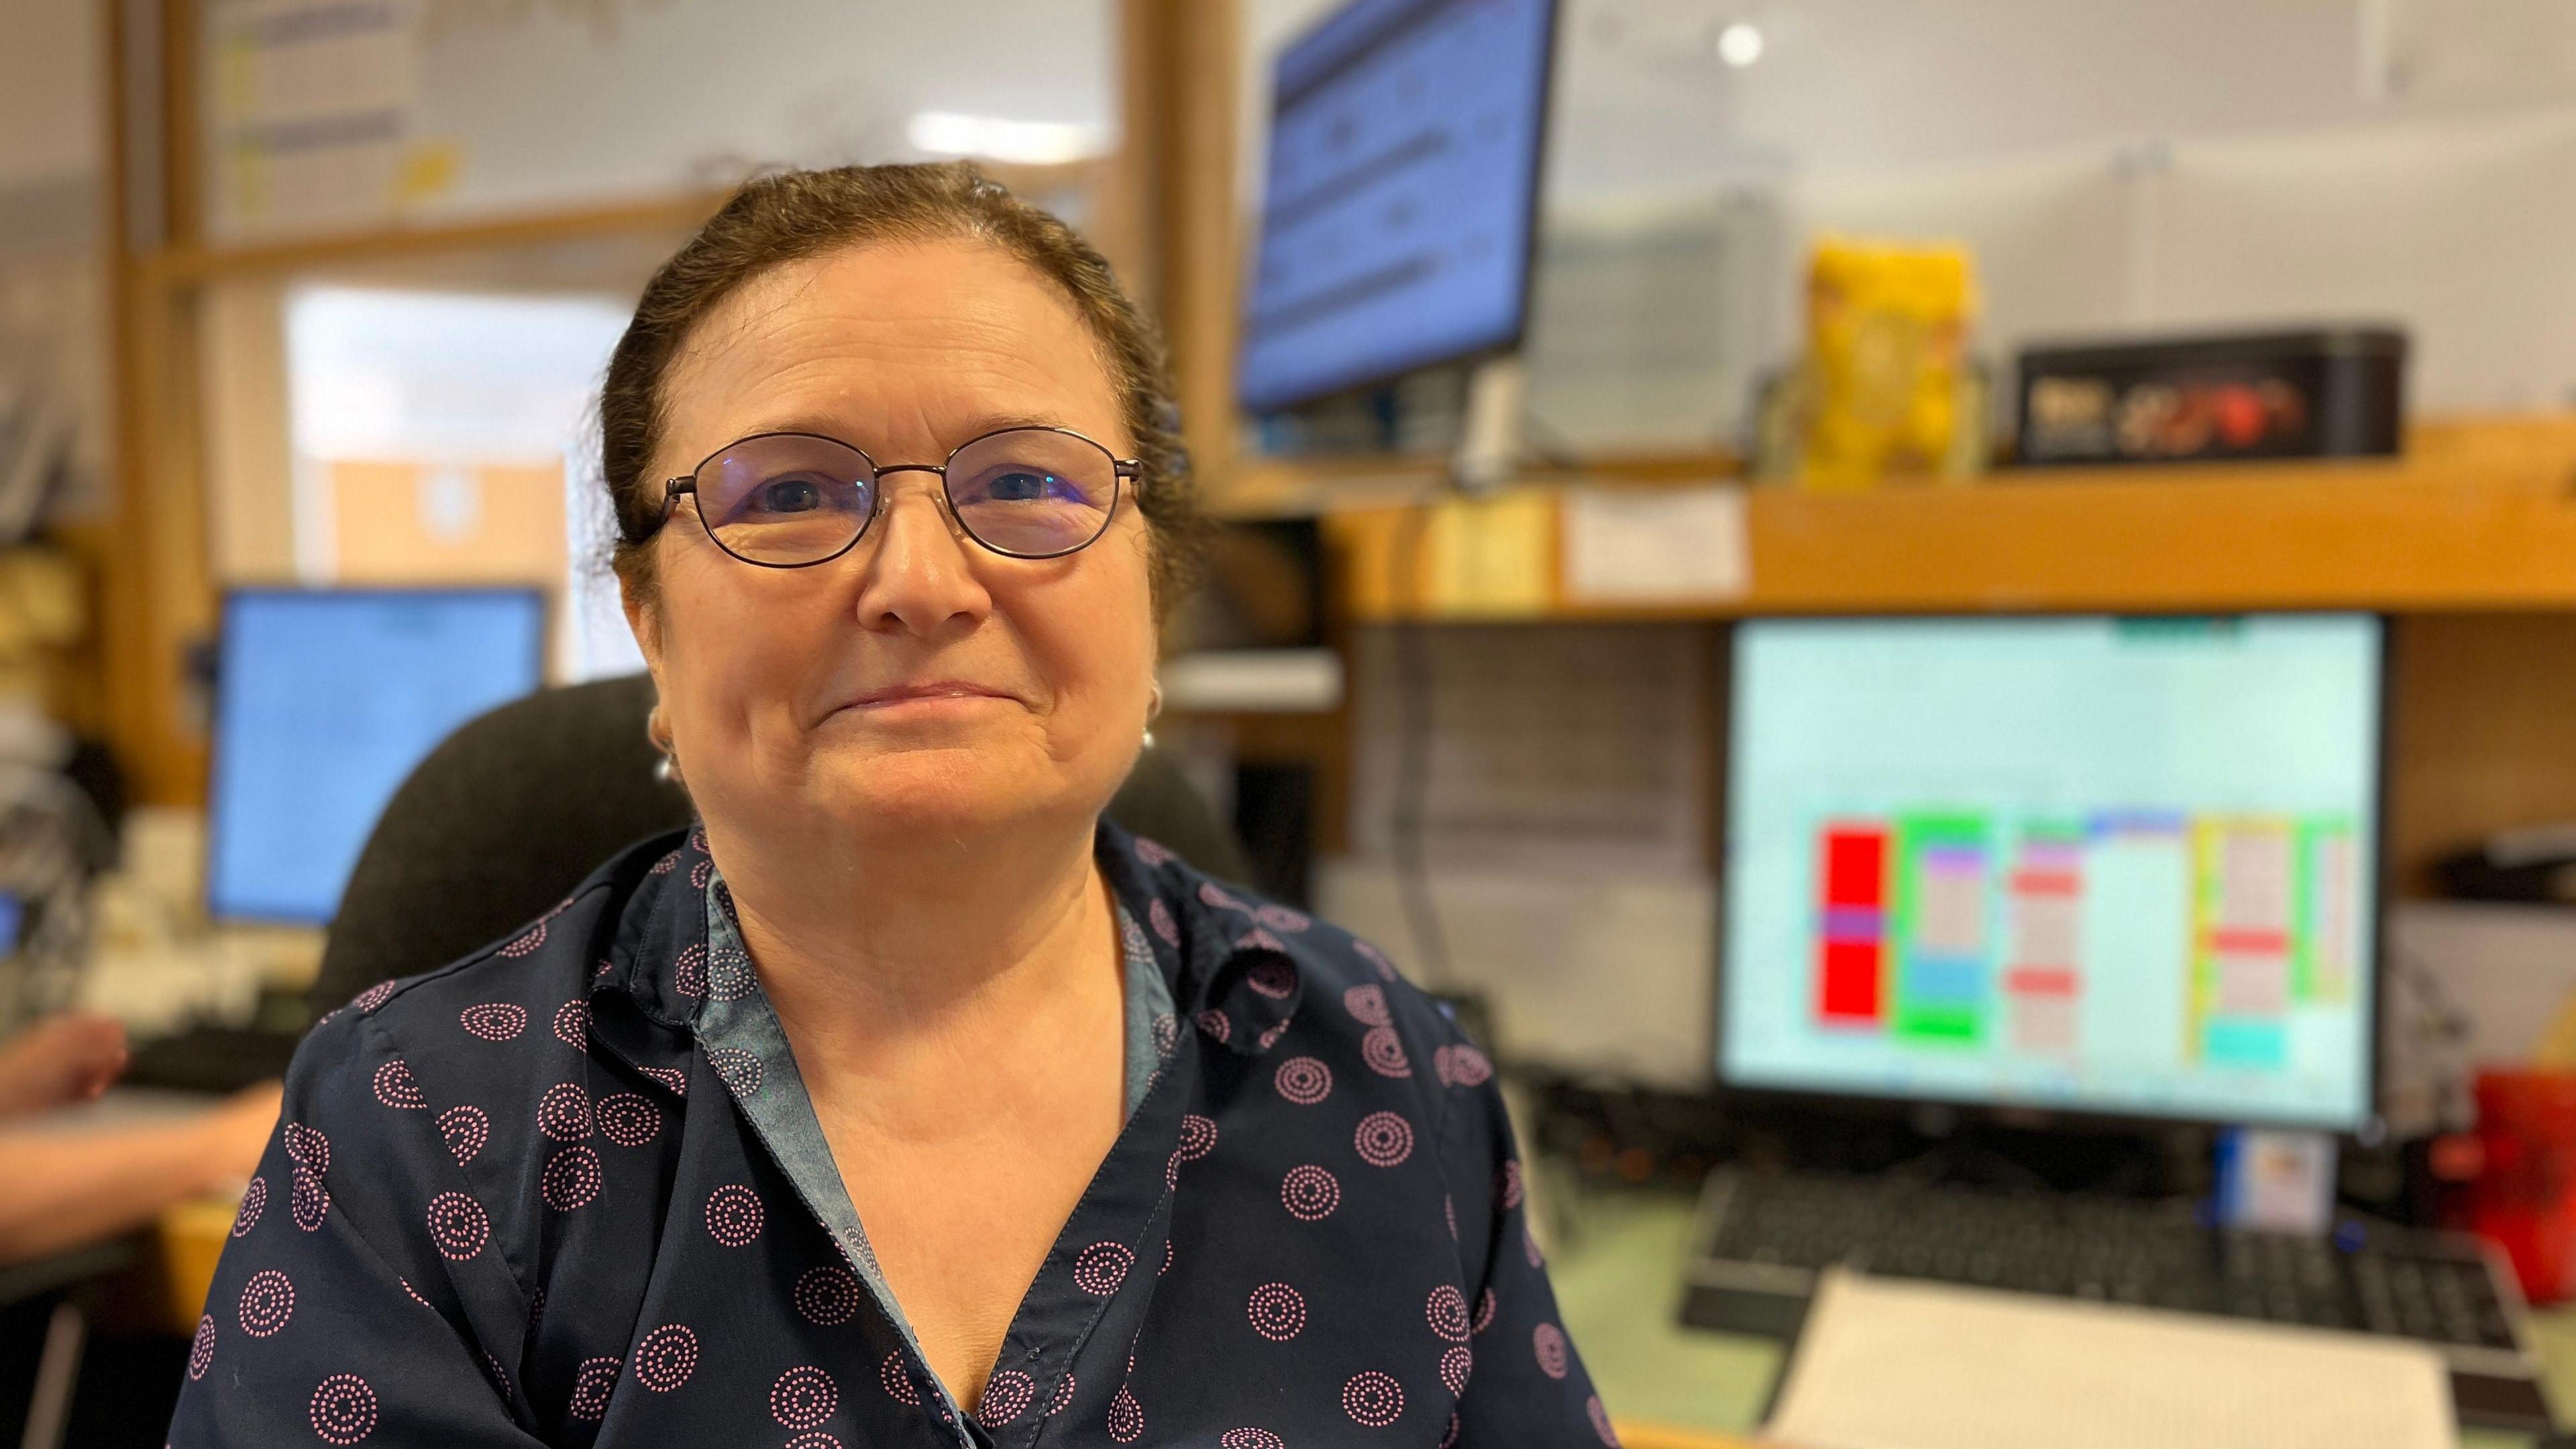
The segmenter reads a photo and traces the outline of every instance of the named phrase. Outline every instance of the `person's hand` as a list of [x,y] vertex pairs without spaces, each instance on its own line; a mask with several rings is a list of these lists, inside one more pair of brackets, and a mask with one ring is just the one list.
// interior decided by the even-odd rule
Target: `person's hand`
[[282,1091],[280,1082],[267,1081],[234,1093],[200,1119],[206,1169],[210,1183],[237,1183],[253,1175],[272,1134],[280,1111]]
[[123,1072],[129,1058],[122,1024],[113,1017],[74,1012],[46,1017],[0,1047],[0,1117],[43,1111],[95,1098]]

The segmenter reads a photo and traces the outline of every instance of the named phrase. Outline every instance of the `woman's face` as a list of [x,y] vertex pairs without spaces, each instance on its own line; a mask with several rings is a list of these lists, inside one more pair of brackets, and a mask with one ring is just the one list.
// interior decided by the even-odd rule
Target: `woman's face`
[[[813,568],[757,568],[718,549],[684,497],[654,541],[659,596],[626,605],[660,692],[666,726],[694,801],[718,834],[802,835],[804,822],[873,835],[958,830],[1039,818],[1087,819],[1104,807],[1134,762],[1150,708],[1155,647],[1146,526],[1131,497],[1121,497],[1107,533],[1081,552],[1036,562],[996,555],[960,532],[941,504],[937,474],[901,471],[884,477],[876,516],[850,552]],[[728,297],[688,338],[663,382],[664,426],[652,487],[745,436],[780,430],[822,434],[860,448],[880,465],[941,462],[958,445],[1000,427],[1035,424],[1071,427],[1125,459],[1132,446],[1098,341],[1063,294],[1015,258],[983,243],[960,240],[862,246],[769,270]]]

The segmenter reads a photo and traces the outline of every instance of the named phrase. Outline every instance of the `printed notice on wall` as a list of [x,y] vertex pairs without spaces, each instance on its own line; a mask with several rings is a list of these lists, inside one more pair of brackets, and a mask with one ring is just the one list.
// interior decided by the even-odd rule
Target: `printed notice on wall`
[[422,154],[412,137],[417,101],[416,55],[422,14],[416,0],[228,0],[208,13],[212,231],[222,238],[377,224],[394,215],[409,193],[421,189]]
[[1575,489],[1566,493],[1563,517],[1563,591],[1567,603],[1579,605],[1664,605],[1718,602],[1741,598],[1752,586],[1744,490],[1736,486],[1713,485],[1675,488]]

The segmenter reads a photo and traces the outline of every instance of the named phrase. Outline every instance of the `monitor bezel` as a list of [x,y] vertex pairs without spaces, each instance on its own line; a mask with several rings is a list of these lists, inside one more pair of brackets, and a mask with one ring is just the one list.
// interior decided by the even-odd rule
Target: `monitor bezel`
[[[1716,817],[1717,903],[1710,1013],[1709,1090],[1719,1101],[1757,1110],[1765,1104],[1900,1119],[1929,1110],[1956,1114],[1965,1120],[2024,1128],[2085,1128],[2144,1133],[2233,1128],[2317,1132],[2369,1145],[2383,1139],[2391,868],[2389,820],[2392,775],[2390,718],[2397,664],[2395,619],[2383,610],[2309,608],[2272,610],[2000,611],[1943,610],[1901,613],[1783,612],[1730,619],[1719,632],[1719,678],[1726,682],[1719,710]],[[1772,622],[1943,623],[2079,620],[2290,619],[2300,618],[2367,619],[2378,628],[2377,701],[2371,715],[2375,792],[2371,814],[2373,894],[2362,1118],[2356,1122],[2287,1115],[2227,1119],[2189,1113],[2150,1113],[2044,1103],[2010,1103],[1938,1092],[1899,1095],[1730,1081],[1726,1060],[1727,985],[1729,976],[1730,839],[1738,679],[1734,676],[1738,628]]]
[[532,601],[537,622],[532,663],[538,690],[546,686],[546,665],[554,623],[551,591],[541,586],[508,584],[308,586],[290,583],[229,584],[222,591],[218,604],[213,677],[206,718],[207,778],[204,813],[204,841],[198,895],[207,920],[229,924],[327,928],[336,919],[338,903],[320,917],[301,914],[226,909],[217,897],[217,820],[225,799],[226,771],[222,735],[235,674],[224,663],[237,605],[247,600],[272,598],[323,599],[517,598]]
[[[1362,393],[1434,368],[1478,364],[1514,354],[1526,343],[1535,296],[1546,171],[1565,7],[1561,0],[1534,0],[1545,8],[1545,58],[1537,81],[1536,115],[1526,167],[1524,230],[1519,272],[1519,293],[1506,334],[1467,347],[1445,347],[1369,372],[1335,379],[1331,383],[1256,401],[1244,384],[1243,357],[1250,344],[1248,315],[1254,303],[1261,249],[1267,238],[1268,195],[1266,150],[1261,206],[1248,259],[1252,274],[1244,279],[1234,317],[1233,400],[1239,412],[1260,418]],[[1279,68],[1286,56],[1315,37],[1360,0],[1350,0],[1306,26],[1280,48],[1270,67],[1273,101],[1263,123],[1275,134],[1278,112],[1276,97]]]

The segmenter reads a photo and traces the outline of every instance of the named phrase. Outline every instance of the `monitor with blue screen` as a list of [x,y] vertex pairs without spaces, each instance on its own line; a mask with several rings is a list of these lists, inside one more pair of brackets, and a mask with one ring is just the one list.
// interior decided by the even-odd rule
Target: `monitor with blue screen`
[[1239,401],[1252,412],[1274,411],[1424,367],[1516,345],[1524,327],[1555,16],[1555,0],[1355,0],[1288,47],[1276,60],[1258,266],[1246,294],[1237,375]]
[[368,833],[401,781],[448,733],[479,713],[531,691],[542,682],[545,612],[542,594],[524,589],[384,590],[238,590],[225,599],[217,674],[208,824],[208,911],[219,918],[319,924],[330,920]]
[[2358,1129],[2371,1118],[2383,666],[2382,621],[2367,615],[2285,615],[2218,619],[2051,618],[1758,620],[1736,629],[1731,697],[1718,1073],[1734,1087],[2204,1121]]

